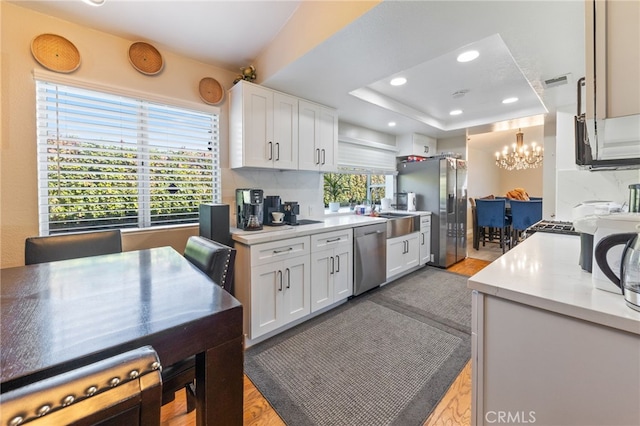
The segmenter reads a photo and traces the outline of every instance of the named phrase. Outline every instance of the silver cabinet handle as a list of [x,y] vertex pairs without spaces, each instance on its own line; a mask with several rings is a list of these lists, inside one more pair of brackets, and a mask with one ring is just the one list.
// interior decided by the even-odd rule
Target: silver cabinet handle
[[273,158],[273,144],[270,140],[268,143],[269,147],[269,158],[267,159],[272,160]]
[[334,271],[335,265],[335,261],[334,257],[329,258],[331,259],[331,269],[330,274],[334,274],[335,270]]
[[323,149],[321,150],[322,154],[322,165],[326,164],[325,163],[325,149]]
[[286,288],[289,289],[290,289],[291,285],[290,287],[290,269],[288,268],[286,268],[287,282]]
[[339,237],[335,238],[326,240],[326,243],[330,243],[340,241],[341,239],[341,237]]
[[425,234],[423,233],[421,234],[422,238],[422,243],[420,244],[424,245],[425,243]]
[[340,256],[338,255],[336,255],[337,263],[336,273],[339,273],[340,271]]
[[279,273],[279,287],[278,291],[282,291],[283,289],[283,278],[282,276],[283,274],[281,270],[278,270],[277,272],[277,276]]
[[276,161],[279,161],[280,158],[279,157],[280,152],[279,147],[279,143],[274,144],[276,145]]
[[293,251],[293,247],[289,247],[289,248],[281,250],[273,250],[273,253],[276,254],[287,252]]
[[316,149],[315,152],[316,150],[316,159],[315,163],[316,165],[320,164],[320,149]]

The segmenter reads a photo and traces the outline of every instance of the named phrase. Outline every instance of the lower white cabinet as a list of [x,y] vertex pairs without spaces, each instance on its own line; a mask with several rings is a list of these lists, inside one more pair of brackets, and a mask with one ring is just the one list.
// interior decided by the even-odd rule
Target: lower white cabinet
[[403,272],[409,269],[419,265],[420,257],[419,241],[420,239],[419,231],[414,233],[402,236],[391,238],[387,240],[387,279]]
[[243,304],[244,328],[249,343],[255,339],[302,318],[310,314],[310,236],[303,236],[288,239],[251,245],[235,244],[236,256],[234,274],[234,296]]
[[431,261],[431,218],[430,214],[428,215],[423,215],[419,218],[421,219],[420,226],[420,234],[419,249],[420,259],[419,264],[424,265]]
[[269,263],[252,268],[251,297],[251,336],[254,338],[274,330],[288,323],[305,316],[310,313],[309,293],[310,289],[310,278],[309,257],[305,255],[291,258],[281,261]]
[[311,236],[311,312],[315,312],[334,303],[347,298],[353,294],[353,266],[352,257],[353,253],[352,228],[338,231],[324,233]]

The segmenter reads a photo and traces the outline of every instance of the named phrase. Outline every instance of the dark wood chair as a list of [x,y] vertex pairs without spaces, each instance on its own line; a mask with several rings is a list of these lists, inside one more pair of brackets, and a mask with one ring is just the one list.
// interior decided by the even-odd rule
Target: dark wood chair
[[73,424],[78,425],[160,425],[160,418],[162,386],[158,356],[151,346],[146,346],[37,382],[2,394],[0,406],[0,425],[17,425],[26,424],[36,426]]
[[121,235],[120,230],[108,230],[89,232],[58,234],[49,236],[35,237],[30,237],[26,239],[25,246],[25,265],[34,264],[62,260],[122,252]]
[[[188,239],[185,250],[184,255],[192,264],[206,274],[215,284],[219,285],[228,292],[232,292],[233,275],[236,250],[223,244],[198,236],[193,236]],[[163,378],[163,405],[174,400],[176,392],[184,388],[186,392],[187,404],[187,413],[196,408],[195,399],[195,357],[190,357],[174,364],[164,369],[162,374]]]

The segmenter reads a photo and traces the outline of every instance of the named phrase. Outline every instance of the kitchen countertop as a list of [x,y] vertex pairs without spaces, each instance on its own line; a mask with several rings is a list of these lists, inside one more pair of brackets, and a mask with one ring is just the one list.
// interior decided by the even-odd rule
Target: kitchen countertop
[[580,239],[576,236],[537,232],[483,269],[468,279],[468,288],[490,295],[610,327],[640,335],[640,312],[635,311],[627,306],[622,295],[597,289],[593,286],[590,273],[582,270],[578,263],[580,248]]
[[[232,239],[240,244],[250,245],[304,236],[343,229],[356,227],[376,223],[384,223],[388,219],[372,216],[359,215],[353,214],[344,214],[328,215],[321,219],[313,219],[322,221],[321,223],[291,226],[292,225],[278,226],[264,226],[262,230],[258,231],[246,231],[236,228],[231,228]],[[430,212],[415,211],[411,212],[394,210],[385,212],[392,212],[412,214],[417,215],[430,214]]]

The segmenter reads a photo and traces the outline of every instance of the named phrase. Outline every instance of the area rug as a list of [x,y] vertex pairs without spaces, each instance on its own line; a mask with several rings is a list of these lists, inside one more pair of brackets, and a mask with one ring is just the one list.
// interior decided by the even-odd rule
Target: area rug
[[287,425],[422,425],[470,358],[471,291],[466,288],[467,277],[428,267],[380,288],[355,298],[341,306],[250,348],[245,352],[245,372]]

